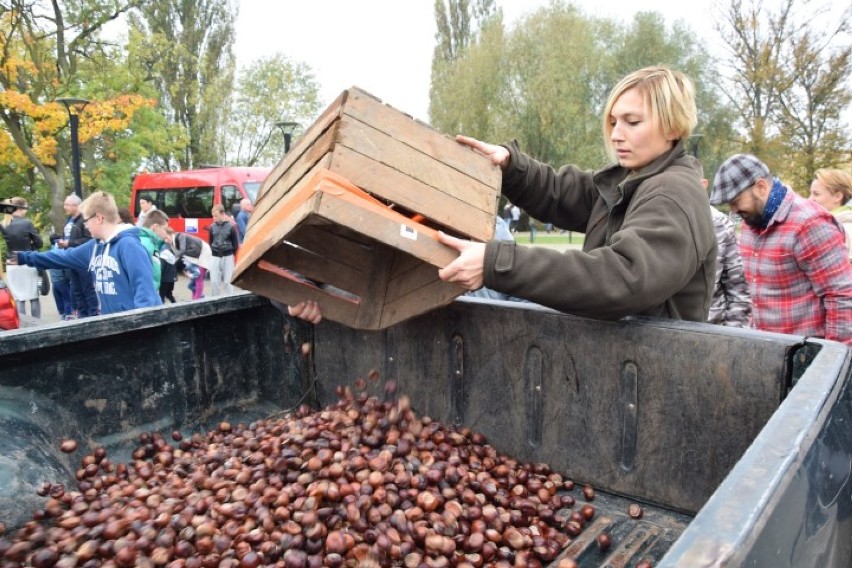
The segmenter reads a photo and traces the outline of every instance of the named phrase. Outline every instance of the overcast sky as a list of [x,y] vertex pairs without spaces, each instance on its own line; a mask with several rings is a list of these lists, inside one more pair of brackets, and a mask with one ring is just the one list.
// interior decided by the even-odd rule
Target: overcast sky
[[[312,68],[319,86],[323,109],[345,89],[356,85],[396,108],[424,121],[428,120],[428,98],[432,53],[435,43],[434,0],[241,0],[237,23],[236,50],[238,65],[243,66],[258,58],[281,52],[293,61],[306,63]],[[573,2],[587,13],[629,21],[636,11],[657,11],[665,15],[668,23],[681,19],[708,42],[716,41],[712,26],[715,0],[580,0]],[[495,0],[503,9],[505,21],[510,25],[518,18],[548,4],[547,0]]]

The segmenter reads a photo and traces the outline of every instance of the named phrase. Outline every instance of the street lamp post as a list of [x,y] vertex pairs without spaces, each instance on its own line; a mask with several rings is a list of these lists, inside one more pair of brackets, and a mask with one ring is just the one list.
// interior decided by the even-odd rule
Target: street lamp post
[[90,101],[80,98],[66,97],[55,99],[64,105],[68,113],[71,130],[72,158],[72,164],[74,179],[74,191],[76,195],[82,199],[81,169],[80,158],[78,133],[79,119],[79,115]]
[[285,121],[281,121],[274,124],[281,129],[284,136],[285,146],[285,154],[289,152],[290,148],[292,135],[295,129],[299,124],[295,122]]

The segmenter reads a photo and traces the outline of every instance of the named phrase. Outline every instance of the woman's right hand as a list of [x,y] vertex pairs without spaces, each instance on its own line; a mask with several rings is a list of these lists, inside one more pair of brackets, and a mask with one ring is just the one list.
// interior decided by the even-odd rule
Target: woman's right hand
[[288,306],[288,312],[290,316],[305,320],[311,323],[316,324],[320,323],[322,319],[322,312],[320,306],[316,301],[307,300],[298,303],[298,304]]
[[493,164],[497,165],[504,169],[509,165],[510,159],[510,153],[508,149],[503,146],[483,142],[474,138],[462,135],[456,135],[456,141],[460,143],[468,146],[478,151],[483,154],[491,160]]

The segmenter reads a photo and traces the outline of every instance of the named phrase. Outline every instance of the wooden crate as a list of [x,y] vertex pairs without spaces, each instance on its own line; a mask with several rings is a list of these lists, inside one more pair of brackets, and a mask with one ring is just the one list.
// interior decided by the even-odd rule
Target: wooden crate
[[462,238],[485,241],[493,236],[501,176],[499,169],[479,154],[354,87],[344,92],[321,116],[273,170],[262,187],[237,261],[234,284],[288,304],[308,299],[318,300],[326,318],[360,329],[380,329],[445,304],[465,291],[459,286],[440,282],[436,271],[457,257],[457,252],[437,242],[437,229]]

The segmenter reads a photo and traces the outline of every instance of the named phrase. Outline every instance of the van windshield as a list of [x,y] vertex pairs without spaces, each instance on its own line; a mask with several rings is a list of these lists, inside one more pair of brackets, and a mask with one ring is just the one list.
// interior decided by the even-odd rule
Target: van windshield
[[244,183],[243,186],[245,191],[252,203],[256,202],[260,187],[262,186],[262,182],[258,181],[250,181]]
[[214,201],[214,188],[210,186],[197,186],[195,187],[183,187],[152,189],[148,189],[138,192],[136,205],[138,211],[138,198],[145,197],[152,200],[156,207],[171,217],[198,218],[210,217]]

